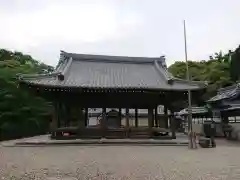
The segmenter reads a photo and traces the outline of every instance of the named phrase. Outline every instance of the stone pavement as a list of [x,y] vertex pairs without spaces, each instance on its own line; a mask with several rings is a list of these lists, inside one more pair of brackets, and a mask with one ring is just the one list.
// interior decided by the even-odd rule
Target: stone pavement
[[0,147],[0,179],[11,180],[9,179],[20,180],[55,180],[59,179],[66,180],[114,180],[193,180],[240,180],[240,156],[238,156],[240,146],[230,146],[221,144],[215,148],[192,150],[188,150],[187,147],[179,146],[101,146],[51,146],[29,147]]

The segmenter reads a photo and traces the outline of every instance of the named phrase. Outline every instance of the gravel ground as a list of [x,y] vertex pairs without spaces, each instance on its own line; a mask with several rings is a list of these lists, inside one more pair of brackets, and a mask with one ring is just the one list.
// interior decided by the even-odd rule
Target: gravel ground
[[236,180],[240,180],[240,165],[239,146],[233,146],[220,145],[216,148],[206,149],[199,148],[198,150],[189,150],[185,147],[147,146],[85,146],[31,147],[0,147],[0,179],[11,180],[11,179],[22,180],[31,180],[35,179],[54,180],[60,179],[65,180],[74,180],[78,179],[83,180],[91,179],[96,180],[107,180],[111,179],[132,180],[141,180],[145,179],[154,180],[160,179],[164,180],[213,180],[217,179]]

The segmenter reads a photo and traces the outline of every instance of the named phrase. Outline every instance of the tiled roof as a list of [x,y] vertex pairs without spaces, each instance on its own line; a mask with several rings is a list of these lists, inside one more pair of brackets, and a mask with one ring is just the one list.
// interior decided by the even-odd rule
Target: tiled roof
[[[209,110],[205,107],[192,107],[192,114],[201,114],[209,112],[207,111]],[[182,115],[187,115],[188,113],[188,108],[186,108],[177,113],[177,115],[184,116]]]
[[155,58],[135,57],[110,56],[100,55],[95,55],[77,54],[61,52],[60,57],[60,62],[54,73],[50,74],[30,76],[21,75],[19,77],[22,82],[41,86],[58,87],[66,87],[70,88],[74,87],[81,88],[103,88],[110,89],[108,88],[131,89],[144,89],[167,90],[188,90],[186,89],[197,90],[207,87],[205,83],[182,80],[174,78],[167,70],[164,57]]
[[240,104],[233,104],[229,105],[226,109],[225,107],[222,111],[228,111],[235,110],[239,110],[240,108]]
[[239,84],[236,84],[236,85],[225,87],[227,88],[222,88],[218,90],[217,95],[209,99],[208,102],[213,102],[222,100],[226,99],[230,99],[236,97],[240,92]]

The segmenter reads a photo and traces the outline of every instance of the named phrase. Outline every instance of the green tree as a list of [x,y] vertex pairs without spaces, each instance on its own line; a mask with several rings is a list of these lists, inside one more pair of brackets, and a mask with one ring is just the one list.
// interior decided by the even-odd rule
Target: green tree
[[239,71],[240,65],[240,45],[232,54],[231,58],[230,67],[230,71],[231,79],[234,81],[238,81],[240,78],[240,69]]
[[48,72],[52,70],[53,68],[37,61],[32,58],[31,56],[22,54],[21,52],[12,52],[1,48],[0,53],[0,140],[33,135],[46,132],[48,128],[48,120],[46,117],[50,115],[50,104],[41,98],[34,96],[26,90],[18,88],[18,83],[16,78],[16,74],[21,73],[37,73]]
[[[224,54],[222,52],[216,53],[212,56],[210,56],[209,60],[204,60],[199,62],[197,61],[189,61],[188,63],[189,67],[189,71],[191,80],[198,81],[207,81],[208,83],[208,87],[206,92],[203,97],[205,101],[206,100],[215,95],[218,89],[224,87],[231,85],[233,82],[230,75],[229,56],[230,53]],[[168,69],[174,76],[179,78],[186,79],[186,66],[185,62],[175,62],[175,63],[171,65]]]

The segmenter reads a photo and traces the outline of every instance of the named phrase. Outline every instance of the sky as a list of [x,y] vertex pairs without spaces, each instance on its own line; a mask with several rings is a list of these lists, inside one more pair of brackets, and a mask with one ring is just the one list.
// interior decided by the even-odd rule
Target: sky
[[158,57],[165,55],[168,66],[176,61],[184,61],[183,18],[186,22],[188,51],[188,59],[193,60],[201,60],[206,59],[215,52],[221,51],[226,52],[230,49],[235,49],[240,43],[240,25],[239,21],[240,13],[239,9],[240,5],[240,0],[149,0],[42,0],[38,1],[32,0],[0,0],[0,48],[5,48],[11,50],[22,51],[43,62],[53,66],[57,64],[59,56],[60,50],[77,53],[129,56],[135,56]]

